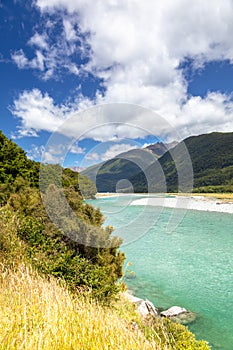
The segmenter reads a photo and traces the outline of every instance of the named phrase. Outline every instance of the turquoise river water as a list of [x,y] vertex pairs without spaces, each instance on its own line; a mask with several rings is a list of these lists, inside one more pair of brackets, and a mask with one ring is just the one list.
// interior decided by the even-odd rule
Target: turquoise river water
[[[126,281],[129,288],[136,296],[149,299],[158,307],[167,308],[177,304],[197,313],[197,320],[188,327],[194,332],[197,338],[207,340],[214,350],[233,350],[233,238],[233,215],[214,212],[208,212],[189,210],[184,213],[181,209],[175,210],[167,208],[148,206],[131,206],[130,204],[134,198],[124,196],[120,197],[103,198],[87,202],[101,209],[106,218],[105,224],[114,226],[116,234],[125,240],[121,248],[126,254],[126,263],[133,262],[124,268],[135,273],[135,278],[130,278],[130,271],[125,274],[129,276]],[[167,224],[177,216],[180,222],[171,232],[167,232]]]

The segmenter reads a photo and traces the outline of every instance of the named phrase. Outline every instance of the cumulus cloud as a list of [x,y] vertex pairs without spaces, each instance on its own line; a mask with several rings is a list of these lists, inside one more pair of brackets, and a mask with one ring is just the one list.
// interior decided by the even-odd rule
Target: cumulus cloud
[[[21,118],[25,130],[54,130],[55,126],[74,113],[86,107],[102,103],[125,102],[147,107],[161,115],[172,127],[177,128],[182,137],[197,133],[213,131],[225,131],[233,128],[232,95],[223,94],[219,92],[209,93],[205,96],[189,96],[187,92],[188,83],[181,67],[182,62],[188,59],[192,60],[194,69],[214,60],[228,60],[233,63],[233,49],[232,38],[233,24],[232,20],[233,4],[231,0],[220,2],[216,0],[205,2],[199,0],[191,2],[187,0],[165,1],[160,2],[151,0],[144,2],[137,0],[114,1],[90,0],[37,0],[36,3],[42,14],[53,13],[63,13],[63,23],[61,35],[52,46],[48,42],[48,32],[35,34],[28,43],[35,46],[35,57],[30,62],[22,50],[14,53],[13,58],[19,68],[35,67],[44,73],[44,79],[50,79],[61,66],[66,68],[71,74],[79,75],[84,70],[103,80],[106,91],[103,96],[97,93],[93,101],[80,98],[76,100],[72,106],[57,106],[50,96],[43,96],[44,107],[33,104],[35,115],[41,116],[33,123],[32,117],[28,112],[29,107],[20,105],[24,96],[15,101],[15,114]],[[107,123],[106,127],[91,128],[95,124],[87,114],[76,123],[82,133],[89,129],[88,135],[97,140],[114,139],[114,137],[124,137],[127,132],[132,138],[145,136],[145,129],[156,135],[163,133],[165,128],[161,127],[152,113],[146,113],[143,117],[139,114],[124,113],[122,117],[114,115],[114,110],[112,114],[102,113],[98,120],[98,124]],[[76,53],[88,57],[87,62],[80,67],[74,59]],[[115,122],[133,123],[137,128],[113,124]],[[48,118],[42,118],[41,109],[46,111]],[[72,135],[71,129],[67,128],[64,132]],[[52,24],[44,29],[50,31]]]
[[20,95],[18,99],[14,101],[14,105],[12,106],[11,110],[13,114],[21,119],[21,129],[23,137],[26,129],[26,131],[37,133],[37,131],[44,130],[52,132],[63,122],[66,114],[70,110],[65,106],[55,106],[53,99],[47,94],[43,95],[38,89],[35,89],[31,91],[25,91]]
[[24,91],[14,103],[11,109],[12,113],[21,120],[20,136],[33,136],[37,135],[39,131],[44,130],[50,132],[56,132],[66,136],[71,139],[80,140],[87,138],[91,138],[100,142],[128,139],[144,138],[148,135],[152,135],[159,138],[167,140],[180,140],[188,135],[214,131],[230,131],[233,127],[233,104],[231,95],[216,93],[208,93],[207,97],[194,96],[190,98],[181,105],[174,106],[175,114],[164,106],[164,115],[167,112],[168,117],[163,117],[151,110],[133,104],[121,103],[104,104],[95,106],[92,101],[79,95],[73,103],[57,105],[51,96],[46,93],[44,95],[38,88],[31,91]]

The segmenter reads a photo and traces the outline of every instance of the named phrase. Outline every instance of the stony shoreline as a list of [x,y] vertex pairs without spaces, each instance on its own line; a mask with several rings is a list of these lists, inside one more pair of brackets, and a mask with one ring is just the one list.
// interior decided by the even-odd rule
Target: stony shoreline
[[146,206],[144,205],[155,206],[160,206],[170,208],[175,208],[192,210],[205,211],[217,212],[233,214],[233,202],[229,201],[221,200],[213,197],[197,196],[180,196],[182,195],[176,196],[168,196],[164,197],[152,197],[152,196],[144,198],[135,199],[130,205],[139,205]]
[[197,316],[194,312],[189,311],[182,307],[178,306],[173,306],[166,310],[164,310],[160,311],[159,308],[155,307],[153,303],[150,301],[146,299],[145,300],[137,297],[132,294],[128,291],[124,293],[124,295],[130,302],[134,303],[140,315],[144,318],[150,315],[157,317],[163,317],[168,318],[172,321],[174,322],[178,322],[184,325],[188,325],[196,320]]
[[[160,206],[170,208],[188,209],[190,210],[207,211],[225,213],[233,214],[233,196],[229,195],[219,194],[202,194],[147,194],[142,194],[136,193],[132,194],[114,193],[97,193],[96,198],[98,199],[115,197],[132,196],[132,201],[129,205],[154,206]],[[136,198],[138,197],[144,197],[142,198]]]

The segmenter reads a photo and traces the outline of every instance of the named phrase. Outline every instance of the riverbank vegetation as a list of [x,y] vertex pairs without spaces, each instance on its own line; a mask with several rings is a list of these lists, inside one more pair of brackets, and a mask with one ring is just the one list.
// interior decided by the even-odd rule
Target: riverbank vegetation
[[[42,165],[27,159],[25,152],[0,133],[0,193],[1,197],[0,224],[0,350],[23,349],[79,349],[87,350],[104,349],[159,349],[190,349],[208,350],[205,342],[196,340],[193,334],[184,327],[159,318],[143,322],[132,305],[121,296],[122,286],[119,281],[123,274],[124,253],[120,251],[121,240],[113,235],[111,227],[103,227],[104,218],[100,211],[83,202],[83,192],[79,186],[79,174],[68,169],[64,170],[58,165]],[[53,222],[63,225],[65,221],[65,232]],[[88,185],[88,193],[93,192],[95,187]],[[73,222],[69,213],[74,214],[77,219]]]

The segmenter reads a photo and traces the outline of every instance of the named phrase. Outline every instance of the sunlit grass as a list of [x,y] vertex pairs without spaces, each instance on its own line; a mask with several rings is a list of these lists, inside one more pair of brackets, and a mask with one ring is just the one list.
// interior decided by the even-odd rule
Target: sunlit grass
[[[121,313],[127,318],[120,317],[120,311],[116,312],[114,309],[104,308],[89,299],[85,298],[80,295],[75,297],[69,293],[65,286],[60,285],[53,279],[47,280],[43,278],[24,265],[22,265],[17,272],[13,272],[8,270],[4,271],[4,265],[2,268],[0,282],[0,349],[4,350],[23,349],[54,349],[81,349],[85,350],[104,349],[123,350],[156,349],[156,346],[146,340],[145,337],[139,329],[133,329],[131,322],[131,316],[127,315],[127,310]],[[129,314],[133,311],[129,310]]]

